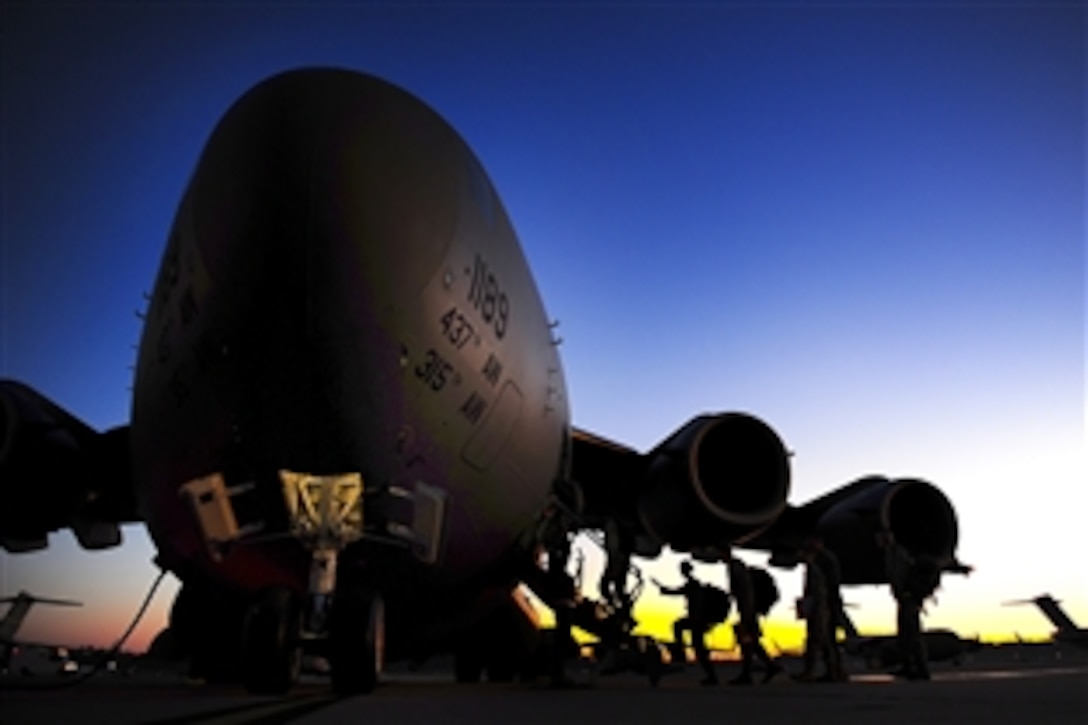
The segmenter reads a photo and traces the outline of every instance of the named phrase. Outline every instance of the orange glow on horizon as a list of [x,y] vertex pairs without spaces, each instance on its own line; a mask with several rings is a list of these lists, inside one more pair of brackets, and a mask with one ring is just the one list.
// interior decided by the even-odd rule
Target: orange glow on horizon
[[[84,603],[84,607],[55,609],[40,605],[32,608],[15,636],[17,642],[74,648],[90,647],[98,649],[112,649],[131,624],[136,612],[131,607],[131,602],[114,602],[112,606],[90,606]],[[173,592],[158,595],[120,650],[129,653],[145,653],[154,639],[167,625],[170,607],[173,601]],[[0,608],[0,618],[6,612]]]

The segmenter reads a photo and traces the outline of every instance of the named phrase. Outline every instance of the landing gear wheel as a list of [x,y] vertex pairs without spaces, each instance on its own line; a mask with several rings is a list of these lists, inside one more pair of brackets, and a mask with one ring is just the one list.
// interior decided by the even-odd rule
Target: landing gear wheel
[[287,588],[275,587],[264,591],[251,606],[245,617],[242,641],[242,678],[244,687],[252,694],[285,694],[298,678],[301,662],[301,652],[298,640],[300,628],[300,613],[297,600]]
[[469,639],[457,647],[454,657],[454,666],[455,682],[464,684],[481,682],[483,674],[483,660],[478,648],[478,644]]
[[369,693],[373,691],[382,668],[384,653],[384,602],[379,593],[365,587],[346,587],[338,590],[333,600],[329,626],[329,643],[328,650],[333,690],[337,695],[344,696]]
[[543,659],[541,636],[534,623],[511,595],[504,594],[488,613],[466,630],[454,646],[454,674],[457,683],[477,683],[485,675],[489,683],[508,683],[520,679],[530,682],[540,672]]
[[188,678],[213,683],[237,683],[239,679],[241,633],[245,611],[244,599],[227,593],[217,585],[200,581],[190,581],[183,584],[172,606],[169,618],[169,626],[181,651],[189,656]]

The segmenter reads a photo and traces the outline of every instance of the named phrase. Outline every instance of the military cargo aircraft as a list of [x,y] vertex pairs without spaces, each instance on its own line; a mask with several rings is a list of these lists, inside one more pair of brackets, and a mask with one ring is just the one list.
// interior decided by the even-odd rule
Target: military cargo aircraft
[[[858,632],[848,614],[844,610],[845,620],[845,638],[843,642],[843,648],[847,654],[862,660],[869,669],[888,669],[902,666],[902,660],[898,640],[895,635],[866,635]],[[922,634],[927,660],[934,662],[949,661],[957,665],[962,664],[967,655],[980,649],[981,645],[978,639],[967,639],[948,629],[924,629]]]
[[6,673],[10,666],[11,659],[18,645],[23,644],[16,641],[16,635],[31,608],[36,604],[42,604],[62,606],[82,606],[81,602],[69,600],[40,597],[35,596],[25,591],[20,591],[16,596],[0,598],[0,604],[10,604],[9,608],[0,622],[0,673]]
[[[798,508],[786,504],[790,481],[788,451],[771,426],[744,412],[696,415],[646,454],[572,427],[557,339],[510,221],[483,167],[462,139],[436,112],[402,89],[367,74],[315,67],[277,74],[243,94],[215,127],[181,199],[144,317],[129,424],[100,433],[23,383],[0,380],[0,542],[12,553],[46,546],[48,532],[68,526],[86,549],[118,545],[122,523],[144,521],[158,549],[157,563],[182,581],[169,624],[206,676],[238,677],[255,693],[289,689],[304,651],[326,654],[337,693],[372,690],[385,657],[411,657],[439,648],[478,655],[481,634],[494,643],[513,642],[524,621],[509,594],[520,580],[533,585],[542,540],[611,522],[625,533],[625,549],[651,556],[665,546],[692,553],[735,542],[789,555],[806,534],[819,530],[842,559],[845,582],[884,581],[874,532],[889,527],[906,547],[954,562],[956,517],[945,495],[924,480],[868,478]],[[496,670],[517,652],[498,645],[488,649]]]
[[1043,594],[1032,599],[1013,602],[1009,604],[1035,604],[1057,629],[1052,636],[1054,642],[1060,644],[1069,644],[1079,647],[1088,647],[1088,629],[1077,626],[1071,618],[1060,605],[1059,601],[1049,594]]

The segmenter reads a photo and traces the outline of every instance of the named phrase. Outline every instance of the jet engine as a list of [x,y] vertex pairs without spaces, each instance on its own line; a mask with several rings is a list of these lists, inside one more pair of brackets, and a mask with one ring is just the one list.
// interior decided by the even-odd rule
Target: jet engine
[[69,525],[84,548],[97,549],[117,545],[121,539],[118,523],[137,519],[128,466],[127,428],[119,428],[103,433],[97,432],[29,387],[12,381],[0,380],[0,546],[10,551],[29,551],[46,547],[48,533]]
[[695,417],[645,455],[582,430],[573,431],[573,466],[577,505],[585,528],[601,528],[604,521],[612,519],[634,537],[636,554],[655,557],[664,544],[681,551],[698,551],[744,539],[774,521],[785,507],[790,481],[788,455],[781,440],[767,424],[747,414],[733,412]]
[[687,551],[730,543],[746,536],[775,520],[785,506],[790,480],[788,455],[781,440],[769,426],[754,417],[739,412],[696,417],[645,456],[645,476],[638,502],[638,516],[644,528],[662,542],[678,550]]
[[913,555],[929,555],[946,567],[955,564],[955,552],[958,541],[958,525],[954,508],[946,496],[933,485],[923,480],[910,478],[890,479],[880,476],[869,476],[848,485],[835,494],[839,500],[825,509],[818,518],[815,529],[839,558],[843,584],[881,583],[886,581],[884,552],[877,543],[877,531],[890,530],[899,543]]

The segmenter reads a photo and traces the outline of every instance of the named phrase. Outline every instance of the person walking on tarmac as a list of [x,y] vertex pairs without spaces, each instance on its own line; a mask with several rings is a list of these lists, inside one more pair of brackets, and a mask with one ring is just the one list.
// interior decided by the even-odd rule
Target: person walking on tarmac
[[[817,550],[807,540],[800,550],[800,557],[806,564],[804,578],[803,596],[798,602],[798,614],[806,620],[806,635],[803,671],[793,679],[803,682],[827,682],[835,680],[835,667],[831,649],[834,645],[831,639],[830,613],[826,575],[817,562]],[[825,672],[821,678],[816,676],[817,659],[823,660]]]
[[680,587],[672,588],[664,586],[656,580],[652,580],[662,594],[671,596],[682,595],[686,598],[687,615],[678,619],[674,624],[674,642],[671,654],[674,662],[683,662],[685,658],[684,651],[684,632],[689,631],[696,658],[703,670],[705,675],[700,684],[707,686],[716,685],[718,681],[705,644],[705,636],[711,624],[707,617],[704,585],[692,576],[692,564],[688,561],[683,561],[680,568],[685,580]]
[[742,668],[740,674],[731,680],[729,684],[742,685],[752,684],[752,672],[754,660],[759,659],[765,668],[765,673],[762,681],[766,683],[782,671],[782,667],[774,662],[761,643],[761,631],[754,587],[749,569],[745,563],[732,555],[731,549],[727,547],[722,552],[722,559],[726,565],[729,583],[729,590],[737,606],[739,617],[738,621],[734,626],[734,633],[742,654]]
[[930,676],[927,661],[927,654],[922,632],[920,617],[923,603],[938,588],[940,577],[940,568],[931,557],[913,556],[897,541],[890,530],[883,530],[877,534],[877,543],[884,549],[886,572],[891,589],[897,603],[897,643],[902,666],[896,673],[911,680],[929,680]]
[[608,518],[603,526],[606,561],[598,586],[602,599],[617,612],[629,612],[632,602],[626,585],[631,564],[631,553],[634,547],[631,535],[613,518]]
[[566,687],[571,685],[565,674],[565,661],[578,651],[572,635],[572,620],[578,597],[575,581],[566,570],[570,558],[571,546],[569,533],[572,526],[569,516],[558,506],[552,504],[544,513],[536,531],[539,553],[547,555],[542,583],[549,593],[549,603],[554,612],[556,621],[550,660],[550,675],[552,687]]
[[828,612],[828,633],[829,679],[836,681],[848,681],[842,656],[837,643],[837,632],[841,627],[845,632],[848,625],[841,590],[841,568],[838,558],[833,551],[826,547],[821,536],[814,535],[805,540],[805,545],[815,552],[814,562],[823,574]]

